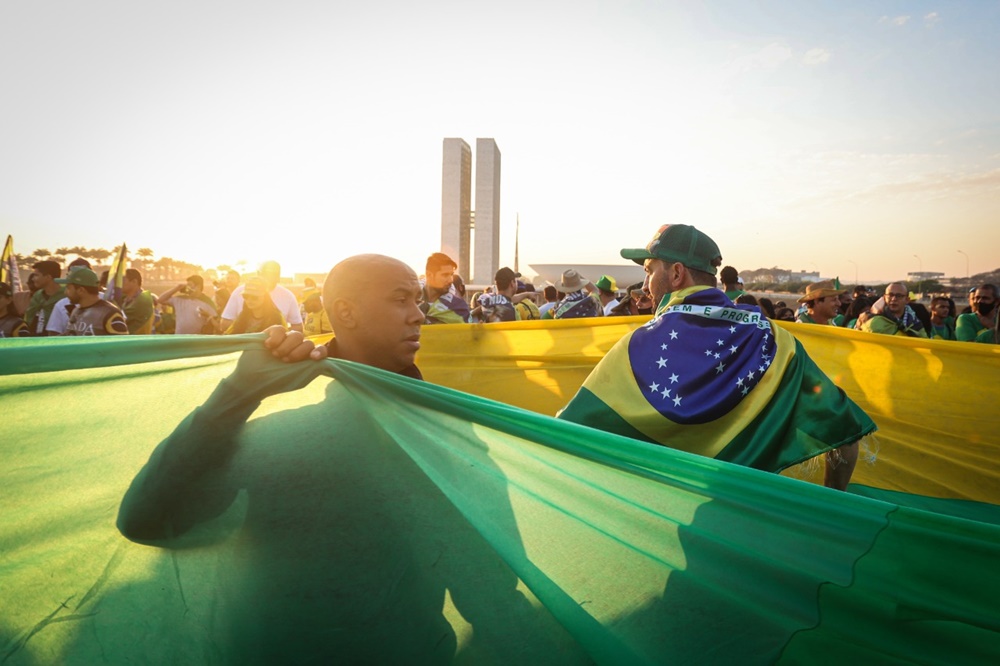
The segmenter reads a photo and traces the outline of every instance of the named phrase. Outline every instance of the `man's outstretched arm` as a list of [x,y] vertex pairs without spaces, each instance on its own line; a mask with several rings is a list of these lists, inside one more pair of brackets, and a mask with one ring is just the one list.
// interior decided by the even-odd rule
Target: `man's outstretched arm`
[[186,417],[170,436],[156,447],[149,460],[132,482],[121,503],[117,523],[120,532],[129,539],[140,541],[156,541],[180,536],[195,525],[218,516],[226,510],[235,498],[239,486],[224,478],[224,470],[236,450],[239,431],[265,397],[305,386],[319,373],[319,365],[311,363],[298,364],[293,368],[276,361],[323,360],[326,348],[314,348],[313,343],[302,339],[301,335],[282,331],[269,331],[263,347],[258,351],[248,351],[243,354],[234,373],[222,381],[206,402]]

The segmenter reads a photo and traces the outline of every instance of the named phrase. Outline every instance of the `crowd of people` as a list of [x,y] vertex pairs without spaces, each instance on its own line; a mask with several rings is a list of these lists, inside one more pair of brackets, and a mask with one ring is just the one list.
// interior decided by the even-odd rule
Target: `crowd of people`
[[[204,277],[195,274],[157,296],[144,288],[141,271],[129,267],[120,286],[108,288],[107,270],[99,277],[85,258],[70,262],[64,277],[57,261],[40,261],[33,266],[26,290],[15,293],[9,284],[0,285],[0,337],[32,337],[58,335],[217,334],[254,333],[277,324],[312,336],[333,332],[319,286],[308,277],[298,296],[280,283],[280,265],[272,260],[262,264],[257,274],[245,278],[231,269],[208,296]],[[902,281],[889,284],[882,295],[861,284],[849,291],[833,279],[810,284],[796,304],[748,294],[736,268],[727,265],[720,270],[716,285],[734,305],[758,307],[771,320],[838,326],[873,333],[998,344],[999,293],[996,285],[984,284],[968,291],[968,304],[960,312],[953,298],[935,295],[928,308],[916,300]],[[655,307],[646,281],[619,289],[613,276],[603,275],[593,282],[572,268],[562,274],[558,285],[548,284],[539,289],[509,267],[501,267],[486,290],[469,295],[454,259],[437,251],[428,257],[421,281],[421,307],[427,324],[484,323],[610,316],[653,315]]]
[[143,274],[136,268],[125,270],[120,286],[109,283],[108,270],[98,276],[86,259],[79,258],[68,265],[64,278],[59,263],[48,260],[34,264],[25,290],[15,292],[9,283],[0,284],[0,337],[16,338],[21,337],[166,334],[203,335],[253,333],[277,325],[309,335],[318,335],[333,332],[323,307],[320,292],[314,281],[308,278],[299,296],[280,284],[280,265],[274,261],[263,262],[257,274],[245,278],[232,269],[219,281],[214,282],[212,296],[207,295],[204,277],[196,274],[156,295],[143,287]]

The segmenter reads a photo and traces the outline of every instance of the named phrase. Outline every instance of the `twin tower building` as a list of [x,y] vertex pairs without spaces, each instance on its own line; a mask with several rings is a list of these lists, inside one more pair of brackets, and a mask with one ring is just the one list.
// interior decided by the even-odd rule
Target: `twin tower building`
[[493,138],[477,138],[475,154],[475,200],[472,199],[472,152],[469,145],[461,138],[445,138],[443,142],[442,201],[441,251],[458,262],[458,273],[470,284],[486,285],[492,282],[499,265],[500,196],[501,154]]

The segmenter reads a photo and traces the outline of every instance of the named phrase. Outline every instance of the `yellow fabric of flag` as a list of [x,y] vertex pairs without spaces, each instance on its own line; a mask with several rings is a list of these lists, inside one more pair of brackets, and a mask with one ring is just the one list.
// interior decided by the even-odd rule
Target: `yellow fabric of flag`
[[[869,489],[965,502],[971,511],[1000,504],[1000,430],[995,426],[996,378],[1000,372],[1000,347],[877,335],[833,327],[775,322],[799,340],[815,363],[877,423],[879,430],[854,475],[855,490],[873,495]],[[642,316],[474,325],[425,326],[418,362],[427,380],[552,416],[565,406],[599,361],[621,337],[650,319]],[[807,465],[791,469],[785,474],[818,481],[822,471]]]

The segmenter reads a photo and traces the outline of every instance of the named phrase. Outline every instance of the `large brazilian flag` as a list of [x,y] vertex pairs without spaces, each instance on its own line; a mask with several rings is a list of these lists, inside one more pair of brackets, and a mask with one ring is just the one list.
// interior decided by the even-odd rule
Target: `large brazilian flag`
[[[836,331],[805,342],[811,356],[877,420],[881,445],[877,460],[858,470],[894,480],[883,498],[864,497],[552,418],[599,359],[642,320],[427,327],[419,362],[429,382],[421,382],[342,361],[281,365],[261,350],[260,336],[0,340],[0,407],[3,418],[0,539],[0,661],[5,664],[96,663],[884,663],[995,663],[1000,652],[999,526],[911,505],[915,477],[931,478],[933,499],[996,506],[997,435],[969,419],[941,429],[942,412],[931,413],[926,432],[909,414],[964,399],[932,391],[951,389],[957,367],[973,382],[997,371],[998,356],[982,349],[964,366],[962,345],[941,343],[868,349],[872,336]],[[115,528],[125,494],[156,448],[173,450],[176,489],[205,510],[169,535],[135,543]],[[920,454],[925,438],[939,442],[965,473],[952,475],[945,455]],[[869,356],[891,363],[891,372],[860,363]],[[234,414],[249,403],[253,412],[245,427]],[[912,451],[904,444],[905,423],[915,426]],[[865,378],[849,374],[854,361],[871,370]],[[929,372],[939,383],[908,387]],[[274,395],[255,404],[263,387]]]
[[820,371],[789,332],[772,326],[756,307],[734,305],[721,290],[704,287],[692,287],[674,294],[651,321],[624,336],[598,365],[559,417],[606,431],[768,471],[779,471],[842,445],[854,443],[875,430],[874,422]]

